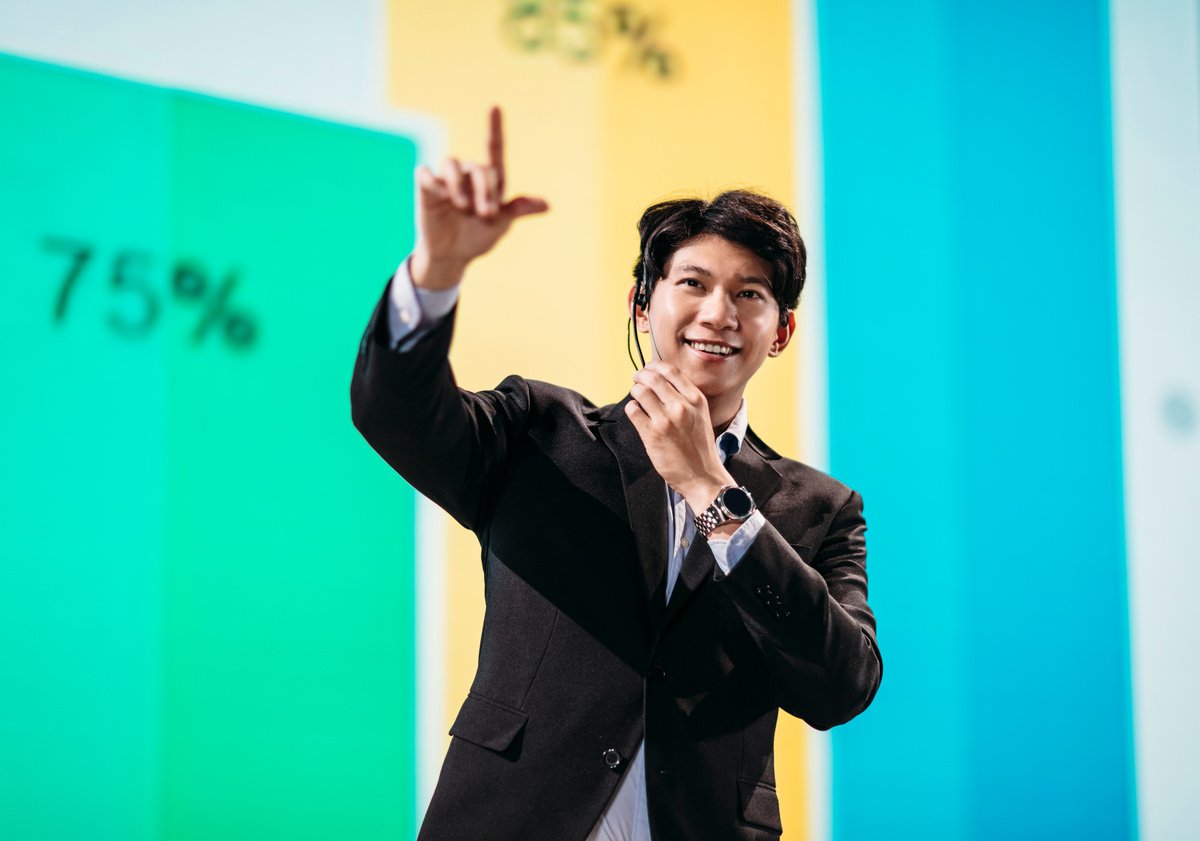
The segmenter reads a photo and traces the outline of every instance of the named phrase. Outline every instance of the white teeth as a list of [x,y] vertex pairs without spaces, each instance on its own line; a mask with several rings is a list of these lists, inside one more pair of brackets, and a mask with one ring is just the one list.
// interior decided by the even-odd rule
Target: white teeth
[[734,351],[730,347],[707,343],[695,342],[688,342],[689,346],[708,352],[721,355],[729,355]]

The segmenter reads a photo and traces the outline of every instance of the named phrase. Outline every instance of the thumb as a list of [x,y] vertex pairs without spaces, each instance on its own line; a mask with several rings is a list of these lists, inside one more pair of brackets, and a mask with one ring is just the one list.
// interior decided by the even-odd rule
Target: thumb
[[549,205],[544,199],[527,196],[518,196],[504,203],[501,210],[502,214],[512,219],[534,214],[543,213],[549,210]]

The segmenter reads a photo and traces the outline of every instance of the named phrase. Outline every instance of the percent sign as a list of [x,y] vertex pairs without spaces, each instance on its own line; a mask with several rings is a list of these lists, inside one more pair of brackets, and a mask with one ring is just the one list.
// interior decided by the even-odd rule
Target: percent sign
[[192,333],[193,343],[200,343],[214,326],[219,326],[230,344],[245,348],[253,344],[257,335],[256,325],[249,315],[229,310],[229,302],[238,281],[236,271],[231,271],[217,289],[209,294],[210,280],[203,267],[193,263],[182,262],[176,265],[172,279],[172,291],[178,299],[205,304],[201,316]]

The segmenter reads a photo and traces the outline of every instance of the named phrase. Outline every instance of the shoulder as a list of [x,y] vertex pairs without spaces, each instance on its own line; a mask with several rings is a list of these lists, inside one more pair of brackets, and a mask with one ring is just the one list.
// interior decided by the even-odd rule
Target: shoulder
[[519,401],[531,417],[546,418],[576,418],[581,425],[590,424],[609,407],[597,407],[586,397],[574,390],[551,383],[525,378],[515,374],[507,377],[489,392],[504,399]]
[[849,486],[830,475],[801,461],[782,456],[760,438],[751,427],[747,431],[745,442],[775,469],[786,483],[802,493],[804,497],[820,499],[835,509],[845,506],[857,493]]

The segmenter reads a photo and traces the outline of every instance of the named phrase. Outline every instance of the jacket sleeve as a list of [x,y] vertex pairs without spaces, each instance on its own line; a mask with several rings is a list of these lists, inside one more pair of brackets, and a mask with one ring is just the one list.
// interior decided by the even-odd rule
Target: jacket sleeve
[[875,636],[875,618],[867,603],[866,550],[862,498],[851,490],[832,518],[823,540],[810,558],[802,557],[768,521],[737,566],[728,576],[716,575],[765,658],[781,694],[781,707],[821,731],[852,719],[870,704],[882,680],[882,662]]
[[360,342],[350,388],[352,422],[370,445],[410,484],[469,529],[477,530],[488,509],[490,492],[506,462],[511,444],[523,429],[530,403],[528,384],[521,377],[508,377],[494,390],[476,393],[457,388],[447,356],[453,331],[456,309],[411,349],[399,353],[388,346],[387,311],[390,283],[378,302]]

